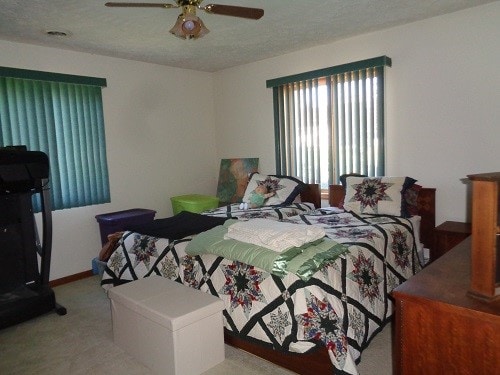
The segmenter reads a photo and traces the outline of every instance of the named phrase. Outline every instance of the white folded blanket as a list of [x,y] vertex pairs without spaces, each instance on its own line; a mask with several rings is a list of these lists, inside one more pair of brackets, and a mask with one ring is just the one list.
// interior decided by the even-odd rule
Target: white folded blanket
[[325,233],[324,229],[320,227],[311,225],[281,222],[273,220],[260,218],[257,218],[246,221],[241,221],[231,225],[228,228],[228,232],[225,237],[249,243],[268,248],[277,252],[281,252],[291,247],[299,247],[307,243],[315,241],[324,237]]

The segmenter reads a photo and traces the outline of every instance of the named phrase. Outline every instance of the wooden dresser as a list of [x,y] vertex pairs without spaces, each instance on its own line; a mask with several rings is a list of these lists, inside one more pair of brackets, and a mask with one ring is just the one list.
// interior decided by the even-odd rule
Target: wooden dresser
[[470,285],[470,260],[471,238],[469,237],[392,292],[395,299],[395,317],[393,351],[393,360],[394,374],[409,375],[449,375],[469,374],[500,375],[500,301],[486,303],[467,295]]

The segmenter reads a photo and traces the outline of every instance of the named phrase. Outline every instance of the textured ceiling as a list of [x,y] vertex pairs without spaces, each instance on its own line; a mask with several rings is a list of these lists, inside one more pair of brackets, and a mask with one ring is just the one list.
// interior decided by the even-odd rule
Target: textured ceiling
[[[0,39],[66,49],[203,71],[211,72],[284,54],[348,37],[399,25],[492,2],[492,0],[288,0],[213,0],[218,4],[264,8],[264,16],[259,21],[211,14],[201,11],[197,13],[210,31],[208,35],[197,40],[183,40],[170,35],[169,30],[175,22],[180,9],[142,8],[111,8],[103,6],[106,1],[88,0],[0,0]],[[46,31],[68,32],[68,37],[47,36]],[[208,5],[212,1],[206,0],[202,5]]]

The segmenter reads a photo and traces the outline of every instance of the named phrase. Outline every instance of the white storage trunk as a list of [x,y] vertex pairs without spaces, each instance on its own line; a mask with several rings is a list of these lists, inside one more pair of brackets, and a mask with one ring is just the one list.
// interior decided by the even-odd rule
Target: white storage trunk
[[112,288],[108,292],[111,304],[114,342],[119,346],[158,374],[175,375],[188,375],[201,374],[225,359],[223,333],[222,311],[225,305],[219,298],[158,276],[152,276]]

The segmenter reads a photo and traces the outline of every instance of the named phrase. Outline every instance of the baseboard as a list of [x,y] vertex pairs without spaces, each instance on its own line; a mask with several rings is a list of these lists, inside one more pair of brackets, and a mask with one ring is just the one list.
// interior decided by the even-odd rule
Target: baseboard
[[50,281],[49,284],[52,287],[54,287],[65,284],[82,279],[89,277],[94,276],[94,274],[91,269],[83,272],[71,275],[65,277]]

